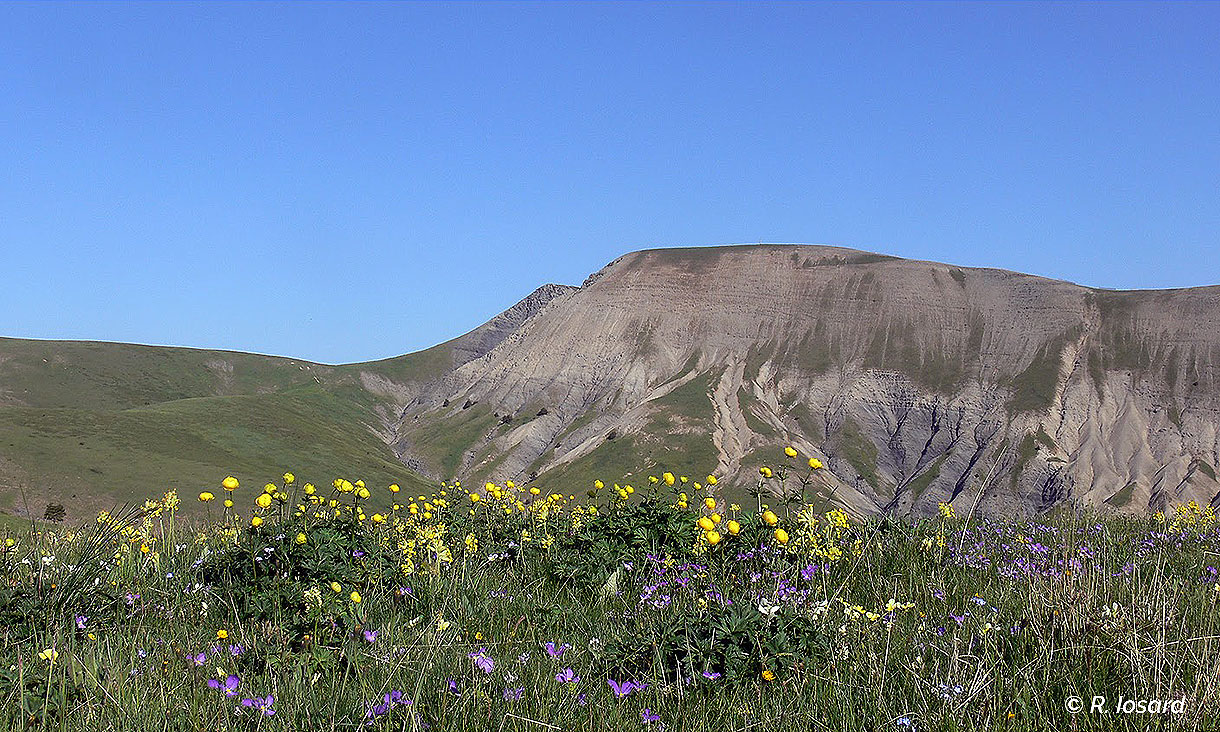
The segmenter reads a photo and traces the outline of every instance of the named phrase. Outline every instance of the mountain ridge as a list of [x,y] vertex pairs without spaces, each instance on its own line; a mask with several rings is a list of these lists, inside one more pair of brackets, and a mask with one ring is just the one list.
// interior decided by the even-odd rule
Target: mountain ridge
[[[85,393],[98,409],[134,409],[133,398],[101,400],[86,387],[132,390],[151,398],[189,393],[219,401],[243,397],[297,410],[299,401],[327,404],[361,423],[360,450],[386,467],[392,459],[415,484],[448,477],[563,483],[578,491],[593,478],[639,481],[640,470],[712,471],[743,487],[762,463],[774,464],[776,445],[791,444],[828,464],[815,483],[822,500],[860,514],[887,511],[927,515],[940,500],[976,500],[983,512],[1030,514],[1069,502],[1142,513],[1190,499],[1212,503],[1220,491],[1213,474],[1220,457],[1216,356],[1220,354],[1220,286],[1112,291],[995,268],[964,267],[821,245],[764,244],[631,251],[591,274],[580,287],[546,284],[480,327],[432,348],[389,359],[331,366],[294,359],[205,350],[167,349],[133,372],[161,389],[124,383],[124,368],[82,365],[78,342],[0,340],[0,422],[17,404],[22,385],[60,394]],[[0,426],[0,483],[9,464],[39,460],[5,453],[5,429]],[[31,361],[32,343],[43,343],[47,362]],[[185,373],[194,374],[190,385],[174,384]]]

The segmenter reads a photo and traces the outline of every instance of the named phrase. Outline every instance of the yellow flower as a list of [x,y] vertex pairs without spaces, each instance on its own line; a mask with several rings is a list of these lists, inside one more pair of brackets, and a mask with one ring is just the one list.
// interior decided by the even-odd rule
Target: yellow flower
[[816,458],[809,458],[808,464],[811,469],[820,469],[824,467],[820,460]]
[[664,472],[662,477],[664,481],[667,486],[673,486],[675,483],[675,479],[674,475],[670,472]]
[[379,524],[385,522],[385,517],[379,513],[375,513],[372,518],[373,522]]
[[227,639],[229,636],[228,631],[224,629],[219,629],[216,633],[217,639],[222,640]]
[[272,501],[272,496],[266,493],[262,493],[257,497],[256,502],[257,505],[262,508],[265,509],[269,507]]
[[530,494],[536,496],[540,495],[541,490],[537,487],[531,487],[529,490]]
[[214,494],[210,492],[204,491],[199,494],[199,499],[201,502],[205,502],[213,500],[215,498]]
[[704,499],[704,504],[708,510],[715,510],[716,506],[716,502],[714,498],[709,496]]
[[775,680],[775,674],[768,668],[764,668],[762,673],[762,677],[765,681],[770,682]]
[[786,544],[789,540],[789,537],[787,533],[784,529],[776,529],[775,533],[775,537],[778,542],[782,544]]
[[311,483],[306,483],[304,487],[304,491],[307,495],[311,495],[311,496],[315,494],[316,490],[315,486]]
[[713,523],[718,524],[722,521],[722,516],[718,513],[714,513],[709,516]]
[[278,487],[272,483],[268,483],[264,485],[263,494],[273,494],[277,491]]
[[793,447],[788,446],[783,450],[787,456],[792,458],[797,457],[798,453]]
[[253,516],[251,520],[251,525],[255,527],[260,527],[263,523],[263,519],[259,516]]
[[229,491],[233,491],[239,487],[239,482],[236,478],[232,476],[228,476],[222,481],[222,485],[225,490]]
[[361,597],[358,592],[354,591],[350,595],[350,600],[355,604],[359,604],[361,601]]
[[706,532],[706,539],[710,545],[714,545],[718,543],[721,539],[721,535],[715,530],[710,531]]
[[687,476],[679,476],[679,481],[684,484],[688,482],[688,480]]
[[400,487],[396,484],[390,484],[389,488],[391,492],[396,493],[400,492]]
[[224,504],[225,508],[232,508],[234,504],[233,505],[233,501],[229,499],[225,499]]
[[740,531],[740,524],[734,520],[730,520],[727,524],[727,528],[730,534],[737,535]]
[[52,648],[47,648],[39,653],[39,657],[47,662],[52,665],[58,657],[58,654],[56,650]]
[[356,492],[356,495],[361,499],[369,499],[370,495],[369,491],[364,486],[360,486]]
[[765,478],[771,478],[773,474],[769,467],[764,466],[759,469],[760,474]]
[[295,478],[294,474],[290,472],[283,473],[283,481],[286,485],[290,485],[295,482]]
[[468,495],[472,503],[476,503],[480,500],[480,496],[476,493],[472,493]]
[[697,523],[699,527],[706,531],[709,531],[715,528],[715,525],[710,518],[704,516],[699,519]]
[[302,533],[298,533],[295,539],[295,542],[300,545],[301,544],[306,544],[307,540],[306,534]]
[[708,475],[705,482],[709,485],[716,485],[718,481],[714,475]]
[[763,515],[763,519],[768,525],[775,526],[778,522],[778,518],[774,512],[767,510]]
[[955,514],[952,505],[948,503],[940,502],[938,507],[942,517],[949,519],[954,518]]
[[332,590],[336,593],[342,592],[342,586],[336,581],[332,581],[330,586]]

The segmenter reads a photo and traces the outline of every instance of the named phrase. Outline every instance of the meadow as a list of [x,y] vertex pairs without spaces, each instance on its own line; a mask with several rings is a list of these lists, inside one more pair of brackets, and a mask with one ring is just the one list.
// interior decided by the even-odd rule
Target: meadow
[[1034,520],[1002,522],[973,515],[969,504],[943,505],[932,519],[853,518],[814,502],[821,465],[789,448],[748,487],[665,472],[628,484],[546,488],[450,482],[423,493],[339,478],[316,486],[288,473],[260,487],[230,476],[192,497],[169,494],[74,527],[5,525],[0,573],[0,727],[75,730],[583,730],[881,730],[1214,729],[1220,676],[1219,527],[1212,509],[1191,504],[1147,518],[1064,510]]

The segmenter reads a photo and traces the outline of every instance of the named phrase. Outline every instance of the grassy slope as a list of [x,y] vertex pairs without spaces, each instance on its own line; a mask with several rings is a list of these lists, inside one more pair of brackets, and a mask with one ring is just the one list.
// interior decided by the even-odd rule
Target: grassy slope
[[328,483],[340,470],[375,487],[394,483],[421,488],[425,481],[404,467],[366,424],[378,399],[359,384],[358,369],[368,370],[390,378],[435,370],[436,350],[366,365],[332,367],[286,358],[205,350],[102,343],[0,339],[0,512],[41,515],[48,503],[64,503],[70,520],[124,501],[139,501],[171,488],[189,498],[231,473],[252,487],[292,469],[304,480]]

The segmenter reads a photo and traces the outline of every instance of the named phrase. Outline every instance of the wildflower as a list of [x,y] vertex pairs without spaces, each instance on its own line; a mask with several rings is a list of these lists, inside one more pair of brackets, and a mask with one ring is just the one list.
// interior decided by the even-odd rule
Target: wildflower
[[717,478],[713,475],[707,475],[706,478],[706,483],[709,485],[716,485],[718,482]]
[[644,708],[641,713],[641,717],[644,722],[649,724],[660,720],[660,716],[652,712],[649,708]]
[[495,665],[493,659],[487,655],[485,646],[478,651],[468,654],[468,657],[472,659],[477,667],[481,669],[485,673],[490,674],[493,670]]
[[626,681],[621,683],[608,677],[607,682],[611,687],[617,698],[623,698],[635,691],[640,691],[646,688],[646,684],[638,683],[630,681]]
[[307,543],[307,539],[306,535],[302,532],[297,535],[295,539],[295,543],[299,545]]
[[775,680],[775,675],[773,671],[768,668],[764,668],[762,673],[762,677],[765,681],[770,682]]
[[371,644],[375,642],[378,635],[378,631],[374,630],[363,630],[363,636],[365,641]]
[[701,672],[703,677],[709,680],[716,680],[722,677],[719,672],[705,671]]
[[218,629],[216,634],[217,639],[223,640],[229,637],[228,631],[224,629]]
[[729,533],[733,535],[737,535],[740,531],[740,524],[735,520],[730,520],[727,524],[727,528]]
[[788,457],[793,458],[797,457],[798,453],[793,447],[788,446],[783,450]]
[[350,598],[351,602],[355,604],[359,604],[362,600],[360,594],[356,591],[351,591]]
[[774,534],[777,541],[782,544],[786,544],[789,540],[789,537],[787,533],[784,529],[776,529]]
[[233,501],[229,499],[225,499],[224,503],[223,505],[227,508],[232,508],[234,504],[233,505]]
[[87,616],[80,615],[76,615],[75,620],[76,628],[79,630],[85,630],[88,620]]
[[943,518],[950,519],[955,518],[955,513],[951,504],[942,502],[937,505]]
[[232,476],[227,476],[222,482],[222,486],[225,490],[229,491],[233,491],[239,487],[239,483],[237,479]]
[[57,659],[59,654],[54,648],[46,648],[38,654],[40,658],[48,662],[48,664],[53,664]]
[[717,531],[713,530],[708,532],[704,535],[709,545],[715,545],[721,541],[721,535]]
[[764,466],[759,468],[760,475],[765,478],[771,478],[773,474],[769,467]]
[[272,716],[276,713],[271,707],[274,702],[274,698],[270,695],[263,698],[258,697],[243,699],[240,704],[245,707],[254,709],[265,716]]
[[227,697],[235,697],[240,683],[239,677],[229,674],[223,682],[216,679],[209,679],[207,682],[208,687],[214,690],[222,691]]
[[673,486],[675,483],[675,478],[672,473],[667,471],[663,473],[662,478],[667,486]]
[[697,522],[698,526],[705,531],[710,531],[714,529],[715,525],[710,518],[705,516],[700,518]]
[[770,510],[768,510],[763,513],[763,518],[765,522],[769,525],[773,526],[778,523],[778,518],[776,514]]
[[556,681],[561,683],[574,684],[579,683],[580,677],[575,674],[571,668],[566,668],[555,676]]
[[201,667],[205,664],[206,660],[206,653],[200,652],[199,654],[192,656],[188,654],[187,659],[196,667]]
[[455,695],[459,695],[461,691],[459,683],[453,679],[447,679],[446,684],[446,690]]
[[709,496],[704,499],[704,504],[708,510],[715,510],[716,506],[716,502],[714,497]]
[[206,491],[200,493],[198,497],[200,502],[206,502],[214,500],[215,497],[213,493]]
[[809,467],[815,470],[820,469],[824,467],[820,460],[816,458],[810,458],[808,462]]
[[262,525],[263,521],[262,517],[256,515],[252,517],[251,522],[252,527],[258,527]]
[[332,581],[330,585],[331,589],[336,593],[340,593],[342,591],[342,587],[340,583],[336,581]]
[[570,644],[564,643],[558,647],[555,642],[547,642],[545,645],[545,650],[551,658],[559,658],[564,652],[572,647]]
[[518,701],[523,697],[524,687],[517,687],[515,688],[506,688],[503,693],[503,699],[506,701]]

